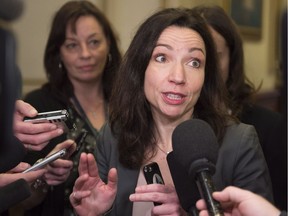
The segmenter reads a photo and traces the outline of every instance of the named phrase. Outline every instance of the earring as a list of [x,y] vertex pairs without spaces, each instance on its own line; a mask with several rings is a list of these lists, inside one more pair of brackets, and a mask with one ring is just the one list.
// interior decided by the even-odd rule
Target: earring
[[62,64],[63,63],[59,62],[58,67],[61,71],[62,69]]

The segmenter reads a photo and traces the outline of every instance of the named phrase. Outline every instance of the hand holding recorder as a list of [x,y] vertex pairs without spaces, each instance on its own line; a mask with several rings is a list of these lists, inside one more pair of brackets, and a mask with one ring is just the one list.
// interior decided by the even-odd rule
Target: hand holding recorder
[[35,116],[31,117],[26,117],[24,118],[24,122],[30,122],[35,124],[46,123],[52,123],[56,125],[59,128],[63,129],[64,131],[75,130],[76,128],[75,124],[72,123],[69,118],[69,114],[67,110],[64,109],[62,110],[51,111],[39,113]]
[[[76,150],[76,143],[72,140],[67,140],[57,145],[51,152],[50,152],[46,158],[45,162],[40,165],[31,167],[29,164],[22,162],[8,172],[0,174],[0,187],[8,184],[21,178],[25,179],[29,183],[31,183],[42,176],[43,176],[48,184],[56,184],[68,177],[70,170],[72,166],[72,162],[67,160],[62,160],[56,161],[56,159],[61,158],[65,159],[69,158],[71,154]],[[65,154],[57,154],[61,152],[65,152]],[[52,163],[49,166],[48,163]],[[56,157],[54,156],[59,155]]]
[[31,166],[27,163],[22,162],[17,165],[17,166],[5,173],[1,173],[0,176],[0,188],[13,182],[17,180],[22,178],[23,179],[29,183],[31,184],[33,182],[38,178],[40,178],[46,171],[43,169],[42,169],[24,174],[25,173],[21,173],[26,169],[30,167]]
[[76,144],[75,141],[71,140],[67,140],[57,145],[48,155],[52,155],[56,152],[58,152],[64,149],[66,149],[66,153],[61,158],[50,163],[46,166],[46,168],[47,172],[44,174],[43,178],[49,186],[50,185],[58,185],[64,182],[68,178],[70,174],[70,170],[71,170],[73,166],[73,162],[69,159],[71,155],[72,155],[76,148]]
[[68,177],[70,173],[70,171],[73,165],[72,161],[68,160],[69,158],[73,153],[76,149],[76,143],[72,140],[67,140],[57,145],[45,158],[37,162],[31,167],[22,172],[25,173],[29,173],[29,172],[45,168],[46,171],[42,178],[49,185],[57,185],[64,182]]
[[44,148],[52,138],[54,138],[60,135],[64,132],[63,129],[59,128],[55,124],[51,123],[32,124],[28,122],[23,121],[24,117],[35,117],[38,113],[36,109],[29,104],[21,100],[17,100],[15,105],[14,120],[14,134],[24,145],[28,150],[34,150],[38,151]]

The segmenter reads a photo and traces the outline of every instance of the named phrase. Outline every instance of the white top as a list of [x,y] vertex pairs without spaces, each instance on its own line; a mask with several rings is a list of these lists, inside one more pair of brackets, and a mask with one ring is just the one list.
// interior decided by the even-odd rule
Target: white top
[[[153,202],[135,202],[134,201],[133,206],[132,216],[151,216],[151,210],[154,206]],[[139,173],[138,181],[137,182],[137,186],[142,185],[148,184],[147,183],[144,177],[144,175],[142,169],[141,170]]]

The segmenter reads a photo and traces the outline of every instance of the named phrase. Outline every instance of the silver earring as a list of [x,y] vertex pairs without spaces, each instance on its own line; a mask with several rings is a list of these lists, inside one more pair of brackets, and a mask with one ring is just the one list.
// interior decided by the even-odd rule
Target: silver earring
[[59,62],[58,67],[61,71],[62,69],[62,64],[63,63]]

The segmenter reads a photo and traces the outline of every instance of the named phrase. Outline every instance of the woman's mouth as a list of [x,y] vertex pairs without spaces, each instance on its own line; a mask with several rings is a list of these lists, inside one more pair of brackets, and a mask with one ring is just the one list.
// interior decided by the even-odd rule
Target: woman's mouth
[[164,93],[162,94],[163,96],[164,101],[168,104],[177,105],[184,103],[186,96],[182,94],[178,93],[174,93],[168,92],[170,93]]
[[79,69],[83,71],[89,71],[93,70],[94,66],[93,68],[93,65],[86,65],[84,66],[80,66]]

